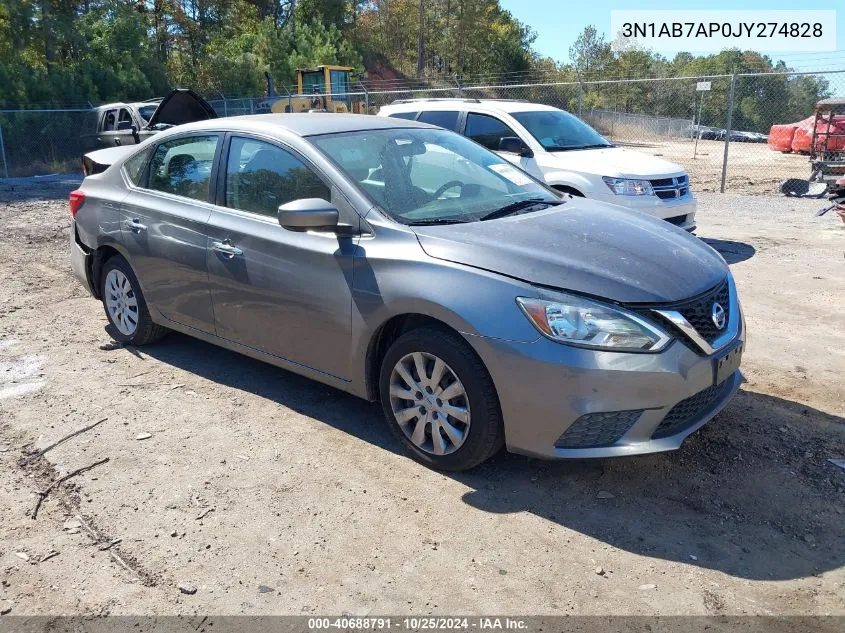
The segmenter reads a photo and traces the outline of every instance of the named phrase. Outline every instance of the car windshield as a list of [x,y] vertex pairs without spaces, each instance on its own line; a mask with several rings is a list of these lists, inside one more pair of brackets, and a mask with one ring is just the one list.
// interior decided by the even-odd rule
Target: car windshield
[[552,191],[500,157],[468,139],[449,131],[431,129],[397,128],[312,136],[308,139],[331,159],[377,204],[394,219],[405,224],[429,224],[469,222],[538,209],[562,201]]
[[158,107],[158,103],[153,105],[146,105],[138,107],[138,112],[145,122],[148,122]]
[[592,128],[574,116],[559,110],[516,112],[510,114],[548,151],[564,151],[608,147],[614,146]]

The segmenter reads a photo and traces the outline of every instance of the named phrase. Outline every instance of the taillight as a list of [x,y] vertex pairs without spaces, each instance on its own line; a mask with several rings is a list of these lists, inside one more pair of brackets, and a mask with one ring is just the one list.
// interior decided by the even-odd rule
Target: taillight
[[85,193],[80,190],[75,190],[70,193],[69,198],[70,209],[71,213],[74,218],[76,217],[77,213],[83,204],[85,200]]

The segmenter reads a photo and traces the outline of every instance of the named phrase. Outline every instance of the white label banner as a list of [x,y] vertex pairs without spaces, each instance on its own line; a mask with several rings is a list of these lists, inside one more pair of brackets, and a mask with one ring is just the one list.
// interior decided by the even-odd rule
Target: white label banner
[[656,52],[716,52],[729,48],[762,52],[817,51],[836,51],[836,10],[611,10],[611,37],[613,50],[619,52],[633,48],[650,49]]

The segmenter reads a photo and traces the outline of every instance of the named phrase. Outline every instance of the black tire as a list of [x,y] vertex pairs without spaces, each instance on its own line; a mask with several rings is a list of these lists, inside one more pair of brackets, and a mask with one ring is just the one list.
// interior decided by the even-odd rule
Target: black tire
[[[160,339],[168,333],[168,329],[153,322],[151,317],[137,278],[128,262],[121,255],[115,255],[106,261],[102,269],[99,282],[103,306],[108,320],[112,327],[112,336],[119,342],[136,346],[140,346],[154,342]],[[133,332],[129,334],[122,332],[109,310],[107,303],[110,290],[106,287],[109,274],[113,271],[118,271],[125,276],[131,287],[131,295],[137,303],[137,324]]]
[[[498,398],[491,378],[485,366],[472,349],[460,336],[444,330],[426,327],[407,332],[394,341],[383,358],[379,378],[379,392],[383,410],[391,430],[413,459],[436,470],[451,471],[467,470],[487,460],[499,451],[504,443],[504,431]],[[463,385],[470,409],[470,422],[464,441],[453,453],[438,455],[422,450],[405,435],[393,412],[390,394],[390,383],[391,375],[397,363],[406,356],[417,352],[434,355],[446,363]]]

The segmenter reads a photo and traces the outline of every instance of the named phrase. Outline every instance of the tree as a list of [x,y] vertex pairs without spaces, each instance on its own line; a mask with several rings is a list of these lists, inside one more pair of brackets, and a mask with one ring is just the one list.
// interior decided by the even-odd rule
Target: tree
[[603,34],[599,34],[595,26],[589,24],[577,38],[569,50],[570,59],[576,70],[582,75],[592,75],[604,70],[613,58],[610,44],[606,40]]

